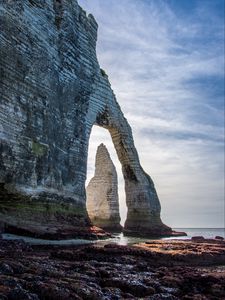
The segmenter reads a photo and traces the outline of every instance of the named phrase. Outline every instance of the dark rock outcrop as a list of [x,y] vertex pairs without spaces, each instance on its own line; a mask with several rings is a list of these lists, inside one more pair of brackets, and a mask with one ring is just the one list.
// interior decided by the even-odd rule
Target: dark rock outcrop
[[224,242],[211,240],[210,243],[194,243],[190,241],[153,241],[149,244],[143,244],[131,246],[120,246],[115,244],[83,246],[29,246],[20,241],[12,241],[0,240],[0,299],[9,300],[58,300],[86,299],[95,300],[118,299],[164,299],[177,300],[192,299],[197,300],[202,299],[213,299],[218,300],[225,299],[225,287],[224,283],[225,275],[225,253]]
[[94,124],[108,129],[112,137],[124,174],[128,215],[125,225],[125,231],[129,233],[142,231],[148,234],[161,235],[170,233],[171,229],[162,223],[160,217],[160,204],[152,180],[142,169],[134,144],[131,129],[118,104],[109,83],[107,75],[100,68],[96,57],[97,23],[92,15],[87,15],[75,0],[31,0],[21,0],[15,1],[5,0],[0,2],[0,144],[0,219],[10,228],[18,228],[37,235],[41,232],[54,234],[74,228],[88,227],[90,223],[87,214],[85,202],[85,185],[89,135]]
[[93,224],[106,230],[115,232],[123,230],[120,224],[119,204],[118,189],[118,182],[116,169],[111,159],[108,151],[105,145],[101,144],[97,149],[95,165],[95,172],[94,176],[90,181],[86,189],[87,197],[87,208],[88,214]]

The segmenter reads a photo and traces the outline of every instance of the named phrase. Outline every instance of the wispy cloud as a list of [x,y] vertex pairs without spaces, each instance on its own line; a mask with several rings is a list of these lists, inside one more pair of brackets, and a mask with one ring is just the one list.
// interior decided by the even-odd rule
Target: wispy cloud
[[[154,179],[162,205],[162,213],[164,221],[173,226],[223,226],[223,219],[224,191],[223,186],[224,174],[223,170],[224,116],[224,28],[223,1],[217,0],[213,1],[135,0],[123,0],[119,1],[109,0],[79,0],[80,5],[95,16],[99,25],[98,44],[98,56],[101,66],[108,74],[115,93],[124,113],[133,129],[134,137],[143,167]],[[93,166],[97,142],[106,142],[115,160],[116,155],[113,149],[109,136],[99,132],[95,129],[91,138],[89,164]],[[121,186],[121,200],[124,204],[124,194]],[[117,167],[120,171],[119,161],[116,161]],[[209,211],[213,212],[209,219]],[[88,179],[91,176],[89,168]],[[120,172],[120,180],[122,183],[122,176]]]

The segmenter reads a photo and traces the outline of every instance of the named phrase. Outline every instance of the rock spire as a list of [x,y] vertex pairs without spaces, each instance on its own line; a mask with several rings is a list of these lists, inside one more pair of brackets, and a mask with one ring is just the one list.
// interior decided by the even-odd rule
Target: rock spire
[[118,189],[118,182],[116,169],[111,159],[108,151],[105,145],[101,144],[97,149],[95,167],[95,172],[94,176],[90,181],[88,185],[86,190],[87,196],[87,208],[88,214],[93,224],[104,229],[108,231],[121,231],[122,226],[120,224],[119,206]]

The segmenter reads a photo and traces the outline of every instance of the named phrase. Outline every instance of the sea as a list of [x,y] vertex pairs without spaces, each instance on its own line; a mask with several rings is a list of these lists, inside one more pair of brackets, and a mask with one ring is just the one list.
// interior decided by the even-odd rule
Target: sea
[[215,238],[215,236],[220,236],[224,238],[225,238],[225,228],[175,228],[172,230],[184,232],[187,234],[186,238],[188,238],[188,239],[194,236],[202,236],[205,238]]
[[[142,238],[138,237],[128,237],[123,235],[123,233],[117,234],[119,233],[113,235],[113,238],[111,238],[104,240],[93,241],[80,239],[55,240],[46,240],[10,234],[2,234],[3,239],[12,240],[23,240],[28,243],[32,245],[77,245],[92,244],[96,243],[101,244],[114,243],[120,245],[131,245],[137,243],[145,242],[150,241],[153,239]],[[214,238],[218,236],[225,238],[225,228],[172,228],[176,231],[185,232],[188,236],[173,237],[165,238],[160,238],[157,240],[180,239],[189,239],[194,236],[202,236],[205,238]]]

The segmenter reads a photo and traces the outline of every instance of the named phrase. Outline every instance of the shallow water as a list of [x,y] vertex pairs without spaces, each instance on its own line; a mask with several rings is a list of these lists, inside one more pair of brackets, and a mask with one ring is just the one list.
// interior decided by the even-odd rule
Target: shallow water
[[[102,245],[110,243],[114,243],[118,245],[129,245],[142,242],[151,241],[152,239],[143,238],[137,237],[130,237],[124,236],[122,232],[121,234],[115,234],[113,238],[102,240],[95,241],[91,240],[78,239],[56,240],[50,240],[38,239],[24,236],[20,236],[11,234],[2,234],[3,238],[9,240],[23,240],[28,243],[32,245],[81,245],[97,243]],[[159,240],[178,239],[189,239],[193,236],[202,236],[206,238],[215,238],[215,236],[221,236],[225,238],[225,228],[174,228],[175,231],[179,231],[186,232],[187,236],[176,237],[164,238],[159,238]]]
[[[225,228],[174,228],[173,230],[177,231],[184,232],[188,235],[186,236],[172,237],[162,238],[158,238],[158,240],[181,239],[189,239],[193,237],[194,236],[202,236],[205,238],[215,238],[215,236],[221,236],[225,238]],[[152,239],[136,237],[130,237],[124,236],[122,233],[120,234],[115,235],[115,238],[99,242],[103,244],[108,242],[115,243],[119,245],[129,245],[142,242],[151,241]],[[156,240],[156,238],[153,239]]]

